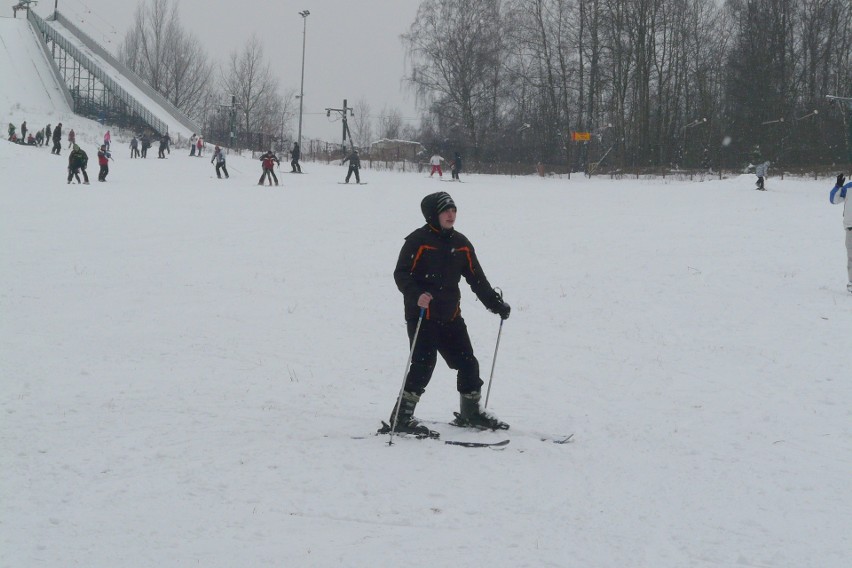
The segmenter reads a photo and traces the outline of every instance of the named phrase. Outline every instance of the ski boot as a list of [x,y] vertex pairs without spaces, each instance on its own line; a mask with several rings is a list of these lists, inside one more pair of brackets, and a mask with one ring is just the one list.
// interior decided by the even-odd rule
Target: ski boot
[[420,396],[414,393],[404,391],[401,398],[401,405],[397,414],[397,407],[395,405],[389,419],[389,423],[382,422],[382,427],[377,430],[377,434],[387,434],[391,432],[391,427],[396,416],[396,426],[393,430],[395,433],[412,435],[419,438],[439,438],[439,433],[432,430],[419,422],[413,415],[416,404],[420,401]]
[[454,413],[455,418],[452,422],[453,425],[480,429],[503,430],[508,430],[510,426],[506,423],[501,421],[491,413],[480,407],[481,394],[478,390],[474,392],[465,394],[460,394],[460,412]]

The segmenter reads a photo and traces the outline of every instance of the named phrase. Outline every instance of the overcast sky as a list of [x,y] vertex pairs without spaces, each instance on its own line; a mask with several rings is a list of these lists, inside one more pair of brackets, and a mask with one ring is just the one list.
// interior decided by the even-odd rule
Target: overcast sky
[[[398,108],[403,116],[417,123],[414,96],[401,81],[405,73],[404,51],[399,36],[407,31],[416,16],[419,0],[171,0],[177,3],[183,26],[207,46],[208,54],[217,62],[225,63],[231,51],[241,49],[253,32],[263,41],[268,61],[281,79],[281,93],[300,87],[303,19],[298,12],[307,9],[311,13],[307,20],[303,138],[317,137],[332,141],[340,140],[341,125],[326,118],[325,107],[340,108],[345,97],[351,106],[362,97],[370,103],[372,114],[378,115],[385,105]],[[114,54],[131,24],[140,0],[58,0],[58,10]],[[42,17],[52,13],[55,0],[40,0],[36,10]]]

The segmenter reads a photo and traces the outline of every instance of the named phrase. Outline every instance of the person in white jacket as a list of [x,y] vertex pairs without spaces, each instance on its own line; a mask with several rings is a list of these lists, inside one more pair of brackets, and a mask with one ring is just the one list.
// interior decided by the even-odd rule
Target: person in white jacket
[[852,294],[852,198],[852,182],[845,183],[846,179],[842,173],[837,176],[835,187],[831,188],[830,197],[830,203],[835,204],[844,203],[843,225],[845,230],[845,241],[847,252],[847,265],[848,279],[847,290]]
[[442,171],[441,164],[445,159],[436,153],[430,159],[430,163],[431,167],[430,178],[436,171],[439,175],[439,177],[442,177]]

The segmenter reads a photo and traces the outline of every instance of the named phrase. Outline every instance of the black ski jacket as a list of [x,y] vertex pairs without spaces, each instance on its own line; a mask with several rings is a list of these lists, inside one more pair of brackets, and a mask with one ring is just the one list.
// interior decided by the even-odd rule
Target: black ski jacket
[[403,294],[406,320],[417,320],[420,312],[417,302],[421,294],[427,292],[433,296],[425,315],[425,319],[443,322],[454,320],[460,313],[460,294],[459,283],[462,275],[486,308],[495,313],[502,304],[499,294],[490,285],[479,263],[472,244],[464,235],[454,230],[439,232],[428,224],[408,235],[400,252],[394,273],[395,284]]

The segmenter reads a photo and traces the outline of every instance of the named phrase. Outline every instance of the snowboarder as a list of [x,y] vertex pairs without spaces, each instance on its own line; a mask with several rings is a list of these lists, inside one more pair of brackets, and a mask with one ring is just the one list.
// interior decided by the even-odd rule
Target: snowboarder
[[755,174],[757,177],[755,184],[757,190],[765,191],[765,177],[767,173],[770,162],[766,161],[756,165],[755,170]]
[[69,155],[68,174],[67,182],[69,185],[74,177],[79,185],[80,181],[79,173],[82,171],[84,180],[83,184],[89,184],[89,181],[86,170],[88,158],[87,154],[75,143],[71,152]]
[[279,185],[278,179],[274,172],[274,167],[276,163],[280,166],[280,161],[276,155],[270,150],[262,155],[260,159],[262,163],[262,174],[258,183],[258,185],[263,185],[265,179],[269,179],[269,184],[271,187],[273,178],[276,186]]
[[293,148],[290,153],[291,157],[291,173],[302,173],[301,168],[299,163],[300,155],[300,147],[298,142],[294,142]]
[[216,165],[215,166],[217,178],[221,179],[221,175],[220,170],[224,173],[226,180],[229,176],[226,166],[226,159],[224,151],[216,144],[214,151],[213,157],[211,160],[211,165],[215,160]]
[[454,159],[451,168],[452,178],[460,182],[459,173],[462,168],[462,158],[459,152],[454,152]]
[[848,279],[847,290],[852,294],[852,182],[845,183],[846,179],[842,173],[837,176],[835,185],[830,192],[830,203],[835,204],[844,203],[843,224],[845,231],[845,241],[847,252],[847,273]]
[[[420,329],[413,347],[411,365],[407,372],[394,431],[432,437],[437,436],[414,417],[414,410],[431,378],[439,352],[451,369],[457,370],[457,390],[460,394],[460,411],[456,416],[455,425],[508,430],[508,425],[480,407],[482,381],[465,322],[461,315],[459,281],[463,275],[478,299],[490,310],[506,320],[512,309],[489,283],[478,260],[473,246],[465,236],[454,230],[457,208],[450,195],[444,191],[425,196],[420,206],[427,223],[407,236],[400,252],[394,272],[395,283],[402,294],[409,339],[412,343],[419,324]],[[389,425],[384,425],[378,433],[389,433],[398,409],[394,405]]]
[[60,155],[61,153],[62,124],[61,122],[56,125],[53,131],[52,136],[53,145],[51,153],[53,154]]
[[356,183],[360,183],[360,177],[359,173],[360,165],[360,159],[358,150],[353,150],[350,155],[343,159],[342,164],[348,161],[349,163],[349,167],[348,172],[345,179],[345,183],[349,183],[350,177],[354,174],[356,179]]
[[430,178],[436,171],[439,175],[439,177],[442,177],[442,172],[441,163],[446,160],[442,157],[436,153],[430,159],[431,170],[430,173]]
[[100,147],[97,155],[100,168],[98,177],[98,181],[105,182],[107,176],[109,172],[109,160],[111,159],[111,155],[106,144],[105,144]]

